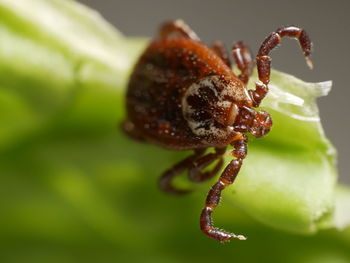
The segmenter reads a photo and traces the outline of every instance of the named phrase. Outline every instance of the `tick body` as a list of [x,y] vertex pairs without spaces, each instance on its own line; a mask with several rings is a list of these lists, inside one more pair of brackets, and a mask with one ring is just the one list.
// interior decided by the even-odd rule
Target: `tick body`
[[[200,228],[209,237],[222,242],[236,238],[244,240],[244,236],[226,232],[213,227],[211,214],[219,203],[222,190],[233,183],[247,154],[247,132],[258,138],[268,133],[272,125],[272,121],[268,112],[255,110],[267,93],[270,79],[270,61],[269,52],[277,45],[284,36],[298,38],[300,44],[306,58],[310,55],[311,43],[304,30],[295,26],[282,27],[269,35],[262,44],[256,59],[259,78],[255,90],[247,90],[246,86],[254,65],[249,49],[243,42],[237,42],[232,48],[232,56],[241,74],[237,76],[232,72],[230,59],[221,42],[217,41],[211,48],[201,43],[195,33],[180,19],[164,24],[160,29],[159,36],[149,45],[137,63],[130,78],[126,98],[127,118],[123,126],[128,135],[135,139],[154,143],[172,150],[194,150],[193,154],[163,173],[159,182],[161,189],[167,192],[177,194],[187,193],[189,191],[176,188],[172,182],[174,177],[187,170],[190,181],[199,182],[212,178],[221,170],[223,162],[222,157],[228,145],[234,146],[232,152],[233,159],[222,172],[217,182],[210,190],[200,217]],[[211,153],[205,153],[210,146],[216,150]],[[211,164],[215,164],[211,170],[204,169]]]

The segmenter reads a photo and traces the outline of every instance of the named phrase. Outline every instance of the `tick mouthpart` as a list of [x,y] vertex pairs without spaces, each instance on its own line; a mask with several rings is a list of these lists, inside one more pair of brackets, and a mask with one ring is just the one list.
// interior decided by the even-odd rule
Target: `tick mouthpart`
[[259,111],[257,112],[256,112],[250,131],[253,136],[257,138],[261,137],[265,135],[269,132],[272,125],[272,121],[271,117],[269,113],[265,111]]
[[263,136],[265,135],[269,132],[272,125],[272,121],[271,117],[268,112],[264,111],[256,111],[250,107],[244,106],[240,108],[239,113],[233,126],[235,131],[242,132],[247,132],[251,133],[254,137],[258,138]]

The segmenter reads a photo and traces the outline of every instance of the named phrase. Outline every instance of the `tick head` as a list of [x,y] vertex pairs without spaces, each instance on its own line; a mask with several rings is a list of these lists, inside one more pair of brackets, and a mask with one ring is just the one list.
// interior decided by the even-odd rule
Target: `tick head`
[[255,137],[260,137],[264,136],[269,132],[272,125],[272,120],[269,113],[265,111],[257,111],[253,120],[252,126],[250,128],[250,133]]
[[264,136],[269,132],[272,125],[272,121],[271,117],[269,113],[265,111],[256,111],[246,106],[244,106],[240,108],[240,109],[234,124],[234,129],[237,131],[243,132],[247,132],[251,133],[254,137],[258,138]]

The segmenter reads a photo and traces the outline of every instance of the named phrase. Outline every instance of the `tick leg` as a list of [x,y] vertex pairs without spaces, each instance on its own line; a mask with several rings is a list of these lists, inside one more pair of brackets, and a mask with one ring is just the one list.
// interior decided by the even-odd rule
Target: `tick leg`
[[235,147],[232,153],[236,158],[229,163],[221,175],[217,183],[213,185],[208,194],[206,199],[205,206],[202,211],[200,218],[200,227],[203,232],[209,237],[216,240],[221,242],[225,242],[229,241],[233,238],[236,238],[240,240],[245,240],[246,238],[241,235],[236,235],[213,227],[212,220],[212,213],[219,203],[221,198],[221,192],[228,186],[233,183],[240,169],[247,152],[247,137],[241,134],[237,134],[235,141],[231,144]]
[[[189,170],[189,179],[194,182],[201,182],[209,179],[216,175],[220,170],[222,168],[223,162],[222,156],[225,152],[226,151],[226,147],[224,148],[215,148],[215,153],[210,153],[201,157],[193,162],[192,166]],[[217,164],[215,166],[212,170],[206,172],[202,172],[203,169],[208,166],[216,160],[218,160]]]
[[308,35],[305,30],[296,26],[286,26],[278,29],[267,37],[262,44],[256,57],[258,73],[259,80],[256,84],[256,89],[252,91],[249,91],[255,107],[259,106],[262,100],[266,95],[268,91],[268,84],[270,80],[270,75],[271,59],[269,54],[280,42],[283,37],[297,38],[306,59],[307,64],[312,70],[313,65],[309,57],[311,53],[311,49],[312,45],[311,41]]
[[253,65],[254,67],[254,62],[252,58],[250,50],[247,44],[242,41],[241,41],[234,43],[232,50],[232,55],[237,66],[241,73],[238,77],[243,83],[247,84],[252,73]]
[[231,68],[231,63],[229,58],[228,53],[222,41],[218,40],[216,41],[215,41],[213,46],[212,47],[213,51],[225,62],[225,64]]
[[178,189],[172,184],[173,180],[174,177],[179,175],[185,170],[190,168],[194,161],[200,157],[205,151],[205,149],[197,149],[194,154],[190,156],[176,164],[171,168],[163,173],[159,180],[159,185],[160,189],[166,192],[174,194],[185,194],[190,192],[190,190]]
[[198,41],[200,40],[198,36],[196,34],[183,20],[179,19],[172,21],[166,23],[162,25],[159,31],[159,34],[160,38],[179,37],[184,37],[192,39]]

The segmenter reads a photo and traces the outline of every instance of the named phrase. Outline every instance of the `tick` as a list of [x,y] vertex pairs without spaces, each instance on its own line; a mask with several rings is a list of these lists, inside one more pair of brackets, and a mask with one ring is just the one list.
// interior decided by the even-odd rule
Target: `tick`
[[[134,139],[153,143],[171,150],[193,150],[194,153],[164,172],[160,178],[159,184],[161,189],[169,193],[180,194],[189,192],[189,190],[179,189],[173,185],[173,178],[186,170],[190,181],[201,182],[210,179],[221,170],[223,163],[223,156],[228,145],[234,146],[231,153],[234,158],[225,168],[217,181],[209,191],[200,218],[200,228],[208,237],[223,242],[236,238],[245,241],[245,236],[229,233],[212,226],[212,214],[219,203],[222,190],[233,183],[247,154],[247,132],[256,137],[262,137],[268,133],[272,125],[271,117],[266,111],[253,109],[259,106],[269,89],[271,59],[269,55],[270,51],[278,45],[284,36],[297,38],[309,66],[313,67],[309,58],[311,50],[311,42],[307,34],[302,28],[295,26],[281,27],[267,37],[259,49],[256,59],[259,80],[255,85],[255,90],[247,90],[246,86],[253,69],[254,63],[248,47],[244,42],[236,42],[232,49],[232,56],[240,72],[238,76],[232,72],[230,59],[222,43],[218,41],[211,47],[204,45],[193,31],[180,19],[163,24],[160,29],[159,35],[146,49],[135,66],[129,81],[126,97],[127,118],[123,125],[124,131]],[[210,146],[216,151],[209,153],[205,153]],[[212,164],[211,170],[205,169]]]

